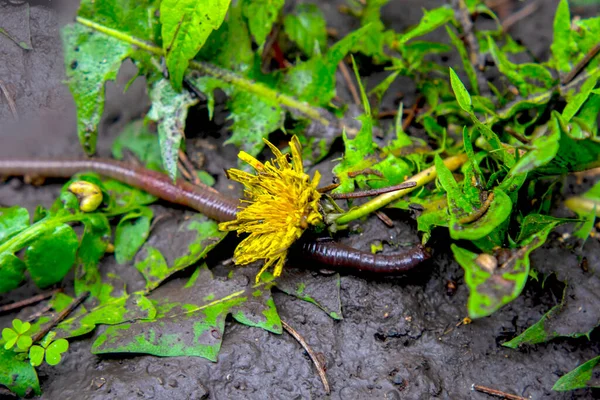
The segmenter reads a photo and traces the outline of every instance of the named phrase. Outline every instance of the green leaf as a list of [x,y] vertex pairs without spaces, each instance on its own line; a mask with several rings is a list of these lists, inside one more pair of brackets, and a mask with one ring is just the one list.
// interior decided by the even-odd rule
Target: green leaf
[[15,256],[15,255],[8,252],[0,253],[0,293],[5,293],[18,287],[23,280],[26,267],[25,263]]
[[89,155],[95,154],[98,129],[98,125],[104,109],[104,86],[105,82],[116,79],[117,73],[123,60],[129,56],[133,50],[131,45],[115,38],[97,32],[79,24],[74,24],[63,27],[62,34],[67,82],[74,99],[77,111],[77,128],[79,139],[85,152]]
[[562,115],[565,122],[569,122],[577,113],[588,99],[592,93],[592,90],[595,88],[599,78],[598,76],[593,76],[588,78],[582,86],[577,94],[568,99],[567,104],[563,110]]
[[[215,279],[209,269],[204,265],[197,270],[186,285],[182,286],[180,281],[172,281],[153,292],[151,296],[156,305],[157,312],[156,319],[152,321],[141,321],[131,324],[125,324],[108,327],[104,333],[99,336],[93,345],[92,352],[96,354],[115,353],[142,353],[163,356],[200,356],[216,362],[222,340],[226,316],[231,313],[238,316],[242,306],[246,315],[240,320],[251,320],[274,333],[281,333],[281,325],[278,317],[273,319],[272,303],[269,302],[270,296],[256,293],[257,290],[268,290],[268,284],[251,285],[252,280],[245,277],[241,279],[235,273],[232,279]],[[271,320],[271,324],[265,325],[259,322]]]
[[565,122],[560,114],[553,112],[551,122],[551,129],[555,129],[560,130],[559,148],[555,157],[548,163],[539,167],[534,172],[545,175],[558,175],[570,172],[585,170],[597,165],[600,160],[600,142],[595,138],[580,138],[572,137],[570,133],[574,131],[573,127],[576,123],[572,120],[570,125]]
[[554,385],[552,389],[556,391],[564,391],[587,388],[600,388],[600,380],[597,378],[600,373],[600,355],[584,363],[560,378]]
[[158,10],[159,0],[82,0],[78,14],[78,16],[92,20],[105,26],[117,30],[125,35],[137,37],[152,42],[158,42],[160,33],[158,17]]
[[517,87],[521,96],[526,97],[533,94],[541,92],[545,92],[556,84],[556,81],[549,70],[540,64],[527,63],[523,64],[515,64],[509,61],[506,55],[499,49],[491,36],[488,36],[490,51],[501,73],[505,75],[509,81]]
[[12,329],[10,328],[3,328],[2,333],[2,337],[5,342],[4,348],[7,350],[11,349],[16,343],[19,337],[19,334]]
[[549,134],[536,137],[530,144],[531,150],[521,157],[517,163],[513,167],[509,173],[509,176],[514,176],[532,171],[537,168],[547,164],[555,157],[559,149],[559,143],[561,132],[559,123],[554,110],[552,119],[549,124]]
[[8,239],[28,227],[30,218],[27,209],[17,206],[5,208],[0,208],[0,243]]
[[147,289],[156,288],[160,283],[173,274],[193,264],[206,256],[227,234],[218,230],[218,223],[201,214],[188,212],[184,220],[171,232],[164,230],[155,232],[142,248],[135,260],[135,266],[142,274],[146,280]]
[[99,214],[95,214],[86,221],[84,231],[77,254],[75,272],[75,293],[78,295],[89,290],[91,298],[96,298],[101,302],[106,301],[111,296],[106,291],[99,272],[98,267],[99,261],[106,251],[111,232],[109,223],[105,216]]
[[458,103],[461,108],[468,113],[472,113],[473,109],[471,97],[463,84],[458,76],[452,68],[449,68],[451,85],[455,95]]
[[263,45],[272,28],[273,23],[277,20],[279,14],[284,4],[284,0],[243,0],[242,5],[243,15],[248,21],[248,26],[256,42],[259,47]]
[[38,378],[34,367],[18,353],[0,347],[0,384],[5,386],[20,397],[25,397],[28,392],[32,390],[37,395],[41,394]]
[[399,35],[399,41],[403,44],[414,38],[425,35],[446,24],[454,19],[454,11],[449,7],[444,6],[430,10],[424,10],[424,15],[417,26],[407,32],[407,33]]
[[113,143],[112,148],[113,157],[117,159],[123,159],[125,155],[124,150],[130,151],[148,168],[154,170],[162,171],[162,165],[160,149],[156,135],[150,132],[142,120],[136,120],[127,125]]
[[233,122],[231,127],[233,134],[226,142],[226,144],[232,144],[244,151],[254,156],[258,155],[265,145],[262,139],[267,137],[272,132],[283,127],[284,116],[284,112],[277,102],[261,98],[250,92],[235,90],[228,104],[229,109],[231,113],[230,118]]
[[522,291],[529,275],[529,254],[544,243],[549,233],[559,222],[555,222],[546,226],[539,231],[526,238],[521,244],[521,248],[513,250],[513,255],[501,266],[490,268],[488,264],[481,262],[479,255],[452,244],[452,250],[457,261],[465,271],[465,280],[470,292],[468,303],[468,313],[471,318],[480,318],[490,315],[501,307],[515,299]]
[[69,342],[65,339],[58,339],[49,345],[46,350],[46,356],[45,358],[47,363],[52,366],[59,364],[62,358],[61,354],[67,351],[69,347]]
[[147,116],[147,118],[158,123],[158,135],[164,169],[174,181],[177,174],[177,168],[178,154],[184,133],[188,109],[198,102],[193,98],[189,92],[177,93],[168,81],[163,79],[155,83],[150,93],[152,106]]
[[37,345],[33,345],[29,350],[29,356],[30,362],[33,367],[36,367],[41,365],[43,361],[45,353],[45,349],[42,347]]
[[18,349],[23,350],[27,350],[32,344],[32,338],[29,336],[25,335],[21,335],[18,339],[17,341],[17,345]]
[[446,30],[450,38],[452,43],[456,48],[461,58],[463,65],[464,70],[469,80],[471,87],[472,91],[477,95],[479,94],[479,87],[477,78],[477,74],[473,65],[469,57],[469,55],[464,43],[458,37],[450,27],[446,25]]
[[122,264],[133,259],[134,256],[149,236],[150,227],[153,216],[153,211],[147,207],[140,207],[140,208],[125,215],[118,223],[115,233],[115,256],[118,263]]
[[292,13],[286,15],[284,19],[284,31],[292,41],[294,41],[298,46],[307,56],[312,57],[324,51],[327,41],[326,23],[322,11],[314,4],[303,4],[297,4]]
[[160,6],[160,21],[162,25],[162,32],[163,48],[166,54],[166,61],[170,76],[170,80],[175,90],[181,91],[183,78],[189,62],[199,51],[210,34],[221,26],[225,17],[231,0],[162,0]]
[[113,325],[140,320],[151,320],[155,318],[156,314],[156,309],[150,300],[141,293],[136,292],[129,295],[124,295],[105,302],[88,311],[82,307],[80,312],[76,315],[60,323],[55,329],[58,338],[69,338],[84,335],[94,330],[97,325]]
[[571,19],[568,1],[566,0],[561,0],[556,11],[553,27],[554,36],[551,48],[552,55],[553,57],[552,62],[555,68],[560,72],[567,73],[571,70],[570,59],[571,37]]
[[327,105],[335,95],[335,83],[336,85],[335,72],[338,65],[363,35],[367,34],[372,27],[370,26],[365,26],[349,34],[332,46],[325,55],[316,55],[308,61],[299,63],[288,71],[279,86],[281,90],[296,97],[302,101],[306,101],[312,104],[323,106]]
[[24,259],[32,279],[38,287],[43,288],[54,284],[61,281],[74,264],[76,253],[79,246],[79,241],[77,235],[70,226],[63,224],[56,227],[52,230],[48,230],[30,245],[26,249]]

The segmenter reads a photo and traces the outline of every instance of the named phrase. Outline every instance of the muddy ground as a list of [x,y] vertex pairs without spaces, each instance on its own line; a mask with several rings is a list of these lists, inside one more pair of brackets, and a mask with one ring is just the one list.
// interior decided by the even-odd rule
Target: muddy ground
[[[501,347],[501,343],[523,331],[559,301],[557,286],[529,282],[522,296],[492,316],[456,327],[466,315],[467,290],[461,268],[453,260],[442,232],[434,239],[435,253],[432,261],[407,277],[379,278],[345,276],[341,277],[341,300],[344,319],[336,322],[314,306],[281,293],[274,294],[281,317],[290,323],[325,360],[333,399],[489,399],[487,395],[471,391],[471,384],[480,384],[532,399],[585,399],[600,395],[600,391],[580,390],[564,394],[550,391],[557,378],[600,353],[600,336],[597,331],[589,339],[562,339],[516,351]],[[277,335],[229,321],[217,364],[200,358],[161,358],[149,356],[103,357],[89,353],[94,334],[73,342],[66,358],[57,368],[40,367],[39,371],[44,399],[106,399],[110,398],[181,399],[302,399],[326,397],[313,365],[295,340],[287,334]],[[59,27],[73,19],[78,1],[38,1],[32,2],[28,23],[33,51],[26,51],[0,35],[0,77],[16,104],[19,121],[15,122],[5,97],[0,94],[0,157],[82,155],[75,133],[75,108],[63,81],[64,76]],[[111,141],[128,121],[140,117],[149,108],[144,82],[138,79],[124,95],[123,87],[134,72],[131,66],[122,69],[116,84],[108,84],[105,117],[100,127],[99,156],[109,156]],[[235,164],[236,148],[219,145],[228,134],[223,127],[225,113],[217,112],[216,123],[195,122],[196,130],[187,134],[192,139],[201,138],[218,145],[215,151],[205,151],[207,170],[218,177],[217,188],[227,189],[221,168]],[[535,57],[547,58],[556,1],[548,0],[534,15],[512,27],[512,34],[531,48]],[[362,224],[363,233],[344,240],[366,251],[374,239],[400,244],[418,242],[415,225],[406,214],[392,213],[397,225],[391,230],[374,217]],[[16,178],[0,185],[0,206],[20,204],[32,210],[38,204],[49,206],[59,192],[61,181],[52,181],[41,187],[28,186]],[[400,31],[421,19],[421,8],[437,7],[442,1],[394,0],[384,9],[384,23]],[[577,255],[563,246],[554,233],[551,241],[533,254],[532,267],[543,272],[559,266],[579,271]],[[27,37],[27,17],[18,1],[0,0],[0,27],[10,25],[17,36]],[[353,18],[337,13],[338,2],[320,2],[329,24],[343,34],[358,24]],[[589,260],[589,279],[595,279],[596,296],[600,291],[600,243],[596,239],[587,241],[584,250]],[[114,271],[123,277],[133,289],[143,286],[143,280],[130,265],[118,266],[112,257],[104,258],[102,271]],[[30,284],[0,297],[0,304],[21,300],[40,291]],[[406,104],[411,105],[415,95],[409,82],[401,79],[390,92],[403,91]],[[231,243],[217,249],[211,260],[215,263],[231,257]],[[565,178],[564,193],[578,192],[593,183],[587,180],[583,186],[573,185],[573,179]],[[459,285],[454,295],[447,294],[446,283],[451,279]],[[0,326],[7,326],[15,314],[0,316]],[[599,11],[585,6],[578,13],[589,16]],[[339,97],[350,102],[346,89],[340,84]],[[391,95],[383,109],[395,109]],[[377,73],[369,82],[372,86],[382,76]],[[557,214],[569,215],[558,203]],[[205,112],[192,113],[197,118],[205,118]],[[332,164],[324,163],[319,169],[326,170]],[[159,205],[155,210],[163,212],[166,205]],[[170,208],[175,216],[183,210]],[[169,220],[160,223],[166,230]]]

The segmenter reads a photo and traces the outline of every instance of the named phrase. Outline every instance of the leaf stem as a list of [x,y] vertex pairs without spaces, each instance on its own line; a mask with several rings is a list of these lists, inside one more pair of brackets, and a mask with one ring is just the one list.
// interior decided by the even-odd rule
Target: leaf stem
[[0,254],[7,252],[13,253],[21,249],[31,241],[35,239],[46,231],[58,227],[64,223],[78,221],[81,219],[81,214],[76,214],[74,215],[70,214],[62,217],[53,217],[42,220],[30,226],[5,242],[0,245]]
[[[229,71],[204,62],[191,60],[189,64],[189,68],[199,71],[236,86],[247,91],[280,104],[289,108],[294,109],[310,118],[319,122],[325,126],[330,126],[329,120],[323,116],[321,110],[295,98],[284,94],[262,84],[248,79]],[[76,22],[102,33],[138,47],[157,56],[165,56],[164,50],[157,46],[117,30],[84,18],[77,16]]]
[[[399,199],[405,195],[433,181],[437,176],[437,172],[434,166],[428,168],[408,179],[408,181],[415,182],[416,186],[387,193],[380,195],[356,208],[352,209],[338,217],[334,222],[339,225],[345,225],[352,221],[367,215]],[[451,171],[455,170],[464,164],[468,160],[467,155],[465,153],[447,158],[443,162]]]

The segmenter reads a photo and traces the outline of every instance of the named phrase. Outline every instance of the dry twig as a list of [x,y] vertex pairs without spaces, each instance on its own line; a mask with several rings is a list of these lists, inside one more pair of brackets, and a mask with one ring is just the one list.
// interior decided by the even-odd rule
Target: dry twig
[[69,306],[56,315],[54,319],[36,334],[32,338],[32,342],[35,343],[41,340],[46,334],[63,320],[69,315],[89,296],[90,292],[84,292],[72,301]]
[[508,400],[527,400],[529,399],[523,397],[511,394],[494,389],[479,385],[477,385],[473,384],[471,390],[477,391],[483,393],[502,398]]
[[319,360],[316,353],[311,348],[300,334],[288,324],[285,321],[281,320],[283,328],[293,337],[297,340],[308,354],[317,369],[320,378],[324,386],[325,391],[327,395],[330,394],[330,387],[326,375],[324,367]]
[[352,80],[349,70],[343,60],[338,65],[341,72],[351,94],[355,104],[360,105],[361,101],[359,94]]
[[19,120],[18,111],[17,113],[16,105],[4,83],[1,79],[0,82],[0,89],[4,95],[7,100],[10,109],[14,119],[17,121]]
[[59,288],[46,293],[42,293],[32,297],[20,301],[5,305],[0,307],[0,314],[14,311],[28,306],[37,303],[50,297],[59,292],[62,292],[62,289]]

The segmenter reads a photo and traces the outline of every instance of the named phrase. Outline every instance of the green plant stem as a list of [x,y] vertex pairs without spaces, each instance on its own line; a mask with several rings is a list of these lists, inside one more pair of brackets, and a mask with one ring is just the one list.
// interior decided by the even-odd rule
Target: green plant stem
[[572,197],[564,201],[566,206],[573,211],[581,215],[585,214],[586,215],[590,213],[595,209],[596,216],[600,218],[600,202],[590,199],[582,197]]
[[70,215],[70,214],[59,218],[54,217],[42,220],[30,226],[5,242],[0,245],[0,254],[7,252],[13,253],[21,249],[31,241],[34,240],[48,230],[53,229],[65,223],[78,221],[81,220],[81,214]]
[[[437,176],[436,166],[432,166],[406,180],[416,182],[416,186],[409,188],[383,194],[371,200],[356,208],[352,209],[338,217],[334,222],[339,225],[345,225],[352,221],[365,216],[399,199],[405,195],[433,181]],[[463,165],[468,159],[466,154],[455,155],[444,160],[444,164],[452,171]]]
[[[189,68],[199,71],[216,78],[224,82],[229,83],[247,91],[280,104],[289,108],[294,109],[312,119],[319,122],[325,126],[329,126],[329,120],[323,116],[321,110],[306,103],[292,97],[276,91],[260,83],[254,82],[229,71],[222,69],[211,64],[192,60],[189,64]],[[163,49],[152,44],[117,30],[81,17],[76,17],[76,22],[102,33],[138,47],[155,55],[164,57],[165,53]]]

